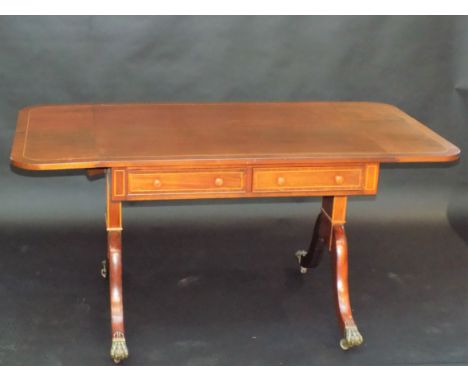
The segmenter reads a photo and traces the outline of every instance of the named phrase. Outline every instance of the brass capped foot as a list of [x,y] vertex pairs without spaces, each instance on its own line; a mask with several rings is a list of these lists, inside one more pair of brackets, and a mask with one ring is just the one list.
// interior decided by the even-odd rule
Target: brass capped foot
[[102,264],[101,268],[100,273],[103,278],[107,278],[107,262],[108,261],[104,260],[100,263]]
[[295,254],[295,255],[297,258],[299,265],[300,270],[299,268],[301,274],[303,274],[307,273],[308,269],[308,268],[301,266],[301,264],[302,258],[306,256],[307,255],[307,251],[303,250],[298,250]]
[[116,332],[113,334],[111,350],[110,351],[110,355],[113,360],[116,364],[120,363],[124,359],[128,358],[128,350],[126,345],[126,341],[123,333],[121,332]]
[[344,338],[340,340],[340,346],[343,350],[347,350],[353,347],[360,346],[363,342],[363,338],[361,334],[359,333],[358,329],[355,325],[345,326],[344,333],[345,337]]

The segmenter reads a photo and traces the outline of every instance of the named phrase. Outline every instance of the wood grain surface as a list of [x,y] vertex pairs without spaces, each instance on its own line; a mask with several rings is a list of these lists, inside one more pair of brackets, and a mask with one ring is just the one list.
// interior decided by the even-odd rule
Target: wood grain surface
[[216,167],[221,163],[235,165],[264,164],[306,164],[324,162],[330,163],[433,162],[456,160],[460,152],[458,148],[396,107],[386,104],[362,102],[298,102],[266,103],[193,103],[58,105],[35,106],[22,109],[19,114],[11,157],[14,166],[32,170],[44,170],[151,166]]

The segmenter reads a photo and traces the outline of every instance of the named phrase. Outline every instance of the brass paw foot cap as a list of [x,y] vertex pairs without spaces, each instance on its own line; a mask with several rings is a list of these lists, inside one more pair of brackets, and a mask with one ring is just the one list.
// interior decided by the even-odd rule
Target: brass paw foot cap
[[360,346],[363,342],[363,338],[361,334],[359,332],[356,326],[345,327],[345,337],[340,340],[340,346],[343,350],[347,350],[353,347]]
[[128,358],[128,350],[126,344],[125,338],[123,334],[123,333],[118,332],[120,333],[115,333],[112,340],[112,344],[110,352],[110,355],[113,360],[116,364],[120,363],[124,359]]
[[103,260],[102,262],[102,266],[100,272],[100,273],[103,278],[107,278],[107,264],[106,260]]
[[307,273],[308,268],[301,266],[301,264],[302,258],[306,256],[307,255],[307,251],[303,250],[298,250],[295,254],[295,255],[297,258],[300,268],[300,273],[303,274]]

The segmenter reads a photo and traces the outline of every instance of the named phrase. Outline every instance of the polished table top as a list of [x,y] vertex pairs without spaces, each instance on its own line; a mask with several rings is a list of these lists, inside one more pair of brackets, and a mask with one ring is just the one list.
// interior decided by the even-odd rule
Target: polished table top
[[362,102],[294,102],[280,103],[187,103],[52,105],[28,107],[20,111],[11,157],[13,165],[27,169],[42,170],[130,166],[215,164],[232,160],[237,164],[283,163],[293,159],[295,163],[324,162],[330,163],[363,162],[430,162],[455,160],[459,154],[458,148],[396,107],[386,104]]

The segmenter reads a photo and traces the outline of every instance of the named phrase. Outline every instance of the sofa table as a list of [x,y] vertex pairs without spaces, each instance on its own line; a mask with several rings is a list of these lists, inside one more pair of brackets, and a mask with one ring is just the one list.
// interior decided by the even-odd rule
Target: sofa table
[[348,249],[344,226],[348,196],[376,194],[380,163],[399,162],[443,162],[456,160],[461,152],[458,148],[396,107],[386,104],[362,102],[298,102],[266,103],[176,103],[51,105],[28,107],[20,110],[11,155],[11,164],[29,170],[53,170],[86,169],[89,176],[105,174],[107,195],[106,221],[108,240],[107,262],[101,273],[109,278],[112,342],[110,354],[115,363],[128,357],[124,328],[122,281],[122,202],[177,199],[234,198],[323,196],[321,212],[317,219],[308,251],[297,251],[300,274],[318,265],[323,251],[328,250],[332,257],[337,313],[343,333],[340,345],[344,350],[360,345],[363,341],[352,315],[348,287]]

